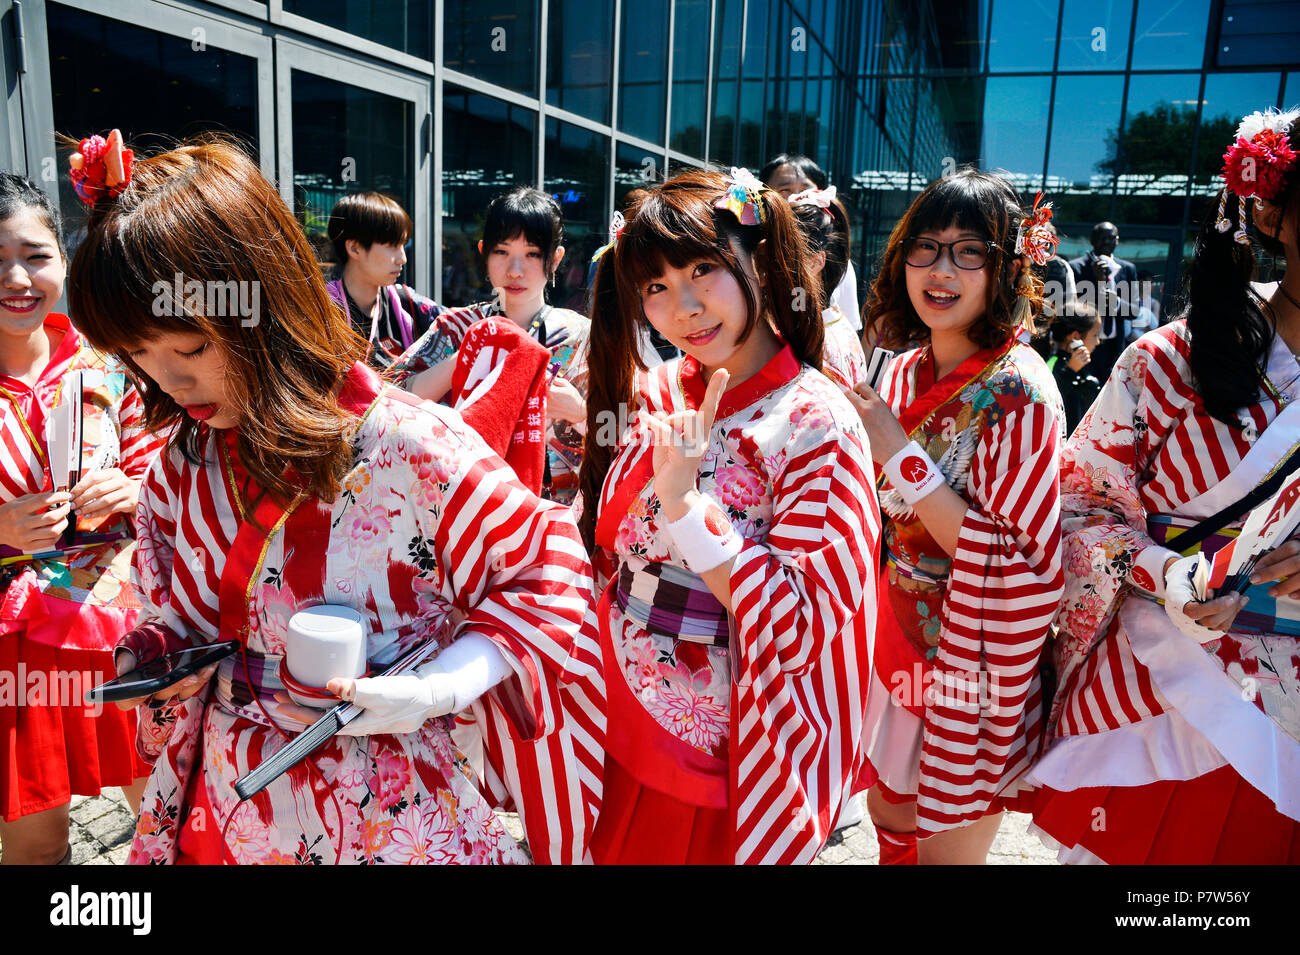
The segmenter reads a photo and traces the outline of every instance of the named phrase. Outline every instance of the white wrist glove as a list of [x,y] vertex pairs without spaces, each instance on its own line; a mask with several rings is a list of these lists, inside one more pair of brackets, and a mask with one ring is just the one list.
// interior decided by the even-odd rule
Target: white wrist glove
[[492,640],[479,634],[469,633],[458,638],[432,660],[421,665],[413,673],[357,679],[353,701],[365,711],[340,730],[343,735],[364,736],[379,733],[398,734],[415,732],[429,719],[461,711],[513,673],[513,669]]
[[445,715],[455,711],[455,694],[451,678],[434,659],[417,669],[414,673],[356,679],[353,702],[365,710],[339,731],[341,735],[366,736],[380,733],[399,734],[415,732],[430,718]]
[[1198,556],[1182,557],[1171,565],[1166,575],[1166,587],[1164,608],[1170,620],[1180,632],[1202,644],[1217,640],[1223,636],[1223,632],[1210,629],[1190,619],[1183,612],[1187,603],[1195,601],[1196,597],[1192,581],[1192,574],[1197,564]]

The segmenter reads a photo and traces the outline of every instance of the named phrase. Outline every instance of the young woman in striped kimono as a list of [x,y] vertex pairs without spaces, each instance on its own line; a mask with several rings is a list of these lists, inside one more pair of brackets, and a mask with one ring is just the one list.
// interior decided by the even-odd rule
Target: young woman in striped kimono
[[[609,579],[598,610],[610,699],[605,798],[592,845],[597,863],[810,863],[831,833],[845,789],[856,776],[873,622],[879,517],[871,485],[870,454],[858,418],[837,387],[820,373],[822,334],[817,273],[787,202],[742,172],[731,177],[696,171],[674,178],[645,198],[598,268],[592,331],[588,428],[582,476],[582,533]],[[685,356],[647,371],[637,358],[638,326],[647,321]]]
[[[1055,654],[1060,683],[1051,717],[1050,745],[1030,777],[1041,789],[1034,806],[1035,824],[1066,861],[1123,864],[1296,864],[1300,856],[1300,533],[1262,558],[1240,592],[1210,592],[1207,602],[1196,601],[1188,580],[1198,550],[1210,556],[1235,538],[1250,504],[1242,501],[1272,473],[1300,467],[1300,168],[1300,111],[1256,113],[1243,121],[1227,151],[1219,217],[1206,218],[1187,277],[1188,306],[1183,316],[1131,344],[1066,448],[1062,477],[1064,548],[1067,583]],[[1254,284],[1257,246],[1287,262],[1281,284]]]
[[[158,694],[170,698],[161,709],[142,709],[142,742],[155,757],[132,849],[132,862],[403,863],[527,862],[492,808],[509,803],[520,811],[534,861],[583,862],[600,794],[603,700],[588,567],[569,511],[532,496],[456,413],[385,386],[361,360],[365,345],[330,299],[294,216],[247,156],[229,144],[203,142],[138,161],[129,187],[114,201],[97,205],[73,264],[73,305],[89,340],[124,357],[143,379],[146,419],[178,429],[145,478],[139,503],[135,580],[143,608],[141,622],[118,643],[119,672],[177,647],[236,639],[242,649],[218,668]],[[441,649],[413,673],[330,681],[329,692],[364,707],[356,721],[245,804],[232,786],[316,717],[279,696],[287,625],[295,612],[321,603],[351,608],[365,618],[371,669],[434,640]],[[249,317],[181,298],[159,306],[154,290],[178,271],[207,289],[258,283],[262,309]],[[468,708],[482,734],[486,765],[480,779],[450,736],[451,716]]]
[[1059,393],[1043,359],[1016,335],[1038,306],[1042,285],[1028,265],[1042,256],[1047,208],[1027,214],[1009,183],[997,176],[964,170],[929,185],[894,229],[869,303],[868,338],[877,333],[890,348],[925,343],[894,358],[877,394],[864,383],[853,394],[881,471],[880,498],[886,521],[877,631],[866,735],[868,807],[879,837],[882,863],[983,863],[995,835],[1003,807],[1040,746],[1043,703],[1038,664],[1062,591],[1058,494],[1058,458],[1064,418]]

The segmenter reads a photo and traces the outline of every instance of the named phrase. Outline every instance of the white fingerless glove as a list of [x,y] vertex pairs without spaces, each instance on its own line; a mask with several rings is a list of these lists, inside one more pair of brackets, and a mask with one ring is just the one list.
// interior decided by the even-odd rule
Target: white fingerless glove
[[1183,557],[1171,564],[1166,575],[1165,611],[1171,621],[1180,632],[1202,644],[1222,638],[1223,633],[1203,626],[1185,615],[1184,608],[1187,603],[1196,601],[1196,596],[1192,582],[1192,574],[1197,564],[1198,555]]
[[480,634],[466,634],[455,641],[432,660],[418,667],[413,673],[357,679],[355,686],[354,703],[365,711],[340,730],[343,735],[364,736],[379,733],[398,734],[415,732],[429,719],[461,711],[512,673],[512,668],[494,642]]

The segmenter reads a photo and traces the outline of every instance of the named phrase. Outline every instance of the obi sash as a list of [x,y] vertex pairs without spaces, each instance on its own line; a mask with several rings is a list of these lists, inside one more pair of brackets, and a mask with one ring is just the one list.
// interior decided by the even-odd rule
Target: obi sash
[[648,632],[661,636],[715,646],[728,646],[730,631],[729,617],[725,608],[697,575],[674,564],[657,562],[648,564],[640,570],[633,570],[625,563],[620,566],[614,598],[621,611]]
[[[1300,636],[1300,600],[1284,598],[1279,600],[1267,592],[1277,582],[1272,581],[1248,587],[1244,592],[1249,602],[1237,615],[1230,629],[1252,633]],[[1179,533],[1196,526],[1200,521],[1178,515],[1156,514],[1148,517],[1147,534],[1158,544],[1180,551],[1177,538]],[[1209,558],[1238,535],[1240,528],[1225,528],[1205,539],[1198,547]]]

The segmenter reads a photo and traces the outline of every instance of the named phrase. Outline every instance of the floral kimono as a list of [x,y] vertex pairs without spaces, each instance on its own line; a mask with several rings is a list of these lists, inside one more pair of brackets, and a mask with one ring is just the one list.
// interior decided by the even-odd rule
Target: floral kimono
[[917,801],[918,837],[960,827],[1002,807],[994,799],[1008,794],[1036,754],[1041,737],[1042,693],[1038,664],[1062,591],[1057,465],[1064,415],[1050,372],[1034,350],[1014,340],[976,353],[938,382],[928,346],[901,354],[892,361],[879,390],[908,433],[938,465],[950,486],[969,502],[954,559],[943,551],[883,475],[880,480],[880,502],[886,520],[877,635],[866,734],[868,759],[879,780],[864,776],[859,787],[877,782],[889,798]]
[[[1178,631],[1162,609],[1165,561],[1181,555],[1177,535],[1238,502],[1300,445],[1300,363],[1278,335],[1267,358],[1260,400],[1240,409],[1231,425],[1207,415],[1193,384],[1186,324],[1180,320],[1148,333],[1124,352],[1100,396],[1066,447],[1062,475],[1064,557],[1068,574],[1055,652],[1060,685],[1052,708],[1050,746],[1030,776],[1043,790],[1035,803],[1035,822],[1060,848],[1063,861],[1192,863],[1300,863],[1300,601],[1269,598],[1271,583],[1247,589],[1248,604],[1222,637],[1202,645]],[[1211,555],[1238,533],[1240,521],[1207,539],[1198,549]]]
[[[411,376],[430,369],[457,351],[471,327],[484,319],[503,314],[492,302],[446,310],[438,316],[433,326],[402,355],[385,374],[388,380],[402,387]],[[564,378],[585,396],[587,384],[586,348],[591,321],[576,312],[545,306],[528,324],[527,331],[552,352],[551,367],[557,378]],[[576,495],[585,429],[585,424],[554,420],[547,423],[545,436],[547,446],[542,498],[569,505]]]
[[[600,798],[604,694],[591,611],[590,572],[568,512],[531,497],[454,412],[381,386],[374,373],[359,363],[348,376],[340,403],[358,416],[355,465],[332,505],[312,498],[284,506],[257,492],[237,458],[234,431],[209,434],[202,465],[191,464],[175,449],[152,468],[141,499],[136,567],[145,620],[123,643],[146,660],[173,646],[238,638],[243,652],[226,660],[200,696],[162,709],[145,727],[143,742],[160,755],[149,782],[131,854],[132,862],[387,863],[527,862],[527,858],[494,815],[493,806],[514,806],[521,814],[534,861],[581,863]],[[493,640],[513,667],[513,675],[472,705],[473,721],[487,759],[481,780],[451,737],[452,717],[430,719],[416,733],[334,738],[246,803],[238,803],[232,786],[303,727],[278,714],[273,703],[289,618],[300,609],[323,603],[352,607],[366,617],[371,668],[386,665],[415,645],[476,632]]]
[[865,379],[867,370],[867,361],[858,332],[836,305],[832,304],[823,314],[824,330],[824,372],[834,382],[850,389]]
[[[867,681],[880,519],[871,486],[870,460],[860,421],[836,386],[798,361],[787,346],[760,372],[725,392],[699,472],[698,488],[718,504],[745,543],[732,572],[733,611],[728,612],[683,559],[667,531],[655,493],[649,433],[642,424],[627,432],[604,484],[595,538],[616,566],[598,610],[609,690],[608,773],[618,774],[594,840],[597,860],[682,862],[809,863],[825,843],[845,789],[858,771],[860,731]],[[707,388],[699,365],[688,356],[638,375],[638,410],[673,412],[698,409]]]
[[[96,795],[103,786],[124,785],[146,774],[149,768],[134,753],[135,717],[116,709],[82,705],[83,692],[116,674],[111,653],[119,635],[133,626],[139,607],[129,585],[134,527],[129,515],[117,514],[95,527],[80,519],[74,540],[62,539],[54,550],[38,555],[25,554],[0,542],[0,570],[6,585],[0,605],[0,673],[28,675],[10,690],[25,693],[31,678],[43,672],[50,694],[75,675],[78,689],[61,703],[50,695],[45,701],[9,699],[0,688],[0,815],[10,819],[66,804],[73,793]],[[143,424],[141,400],[122,364],[89,348],[63,314],[50,314],[45,329],[62,337],[34,386],[0,375],[0,503],[54,489],[49,467],[49,423],[56,409],[65,403],[65,383],[78,376],[82,395],[81,472],[118,467],[130,478],[141,479],[162,444]]]

